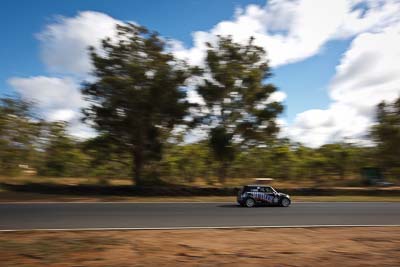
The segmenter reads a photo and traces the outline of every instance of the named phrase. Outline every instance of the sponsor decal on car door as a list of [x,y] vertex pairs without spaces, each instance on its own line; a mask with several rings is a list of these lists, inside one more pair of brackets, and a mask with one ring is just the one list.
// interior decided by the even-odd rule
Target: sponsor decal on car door
[[267,193],[263,192],[252,192],[253,197],[258,201],[269,203],[273,203],[274,197],[274,195],[272,194]]

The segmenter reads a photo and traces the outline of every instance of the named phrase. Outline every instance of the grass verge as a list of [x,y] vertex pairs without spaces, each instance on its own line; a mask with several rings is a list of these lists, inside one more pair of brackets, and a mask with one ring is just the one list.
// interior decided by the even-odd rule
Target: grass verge
[[[236,197],[232,196],[195,196],[173,197],[150,197],[134,196],[130,197],[128,196],[124,197],[114,196],[86,196],[66,195],[46,194],[19,192],[15,192],[3,190],[3,192],[0,187],[0,202],[69,202],[236,202]],[[339,195],[335,196],[292,196],[292,201],[295,202],[400,202],[400,196],[368,196],[346,195]]]

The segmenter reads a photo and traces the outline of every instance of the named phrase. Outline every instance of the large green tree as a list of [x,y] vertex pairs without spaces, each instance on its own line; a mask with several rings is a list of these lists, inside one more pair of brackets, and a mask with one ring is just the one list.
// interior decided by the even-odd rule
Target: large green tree
[[387,103],[383,102],[378,105],[376,116],[376,125],[372,129],[371,134],[377,145],[377,159],[381,167],[387,171],[391,175],[400,177],[400,104],[400,98],[392,103]]
[[234,158],[235,152],[235,144],[246,146],[257,146],[264,142],[278,131],[276,117],[283,111],[283,107],[280,103],[269,100],[271,95],[277,90],[273,84],[264,82],[272,75],[266,56],[266,52],[260,47],[254,45],[254,39],[250,38],[246,45],[237,44],[229,37],[219,37],[215,45],[209,44],[204,68],[202,72],[203,81],[198,87],[198,92],[203,98],[207,107],[202,122],[210,127],[209,143],[216,159],[220,163],[219,174],[220,182],[224,183],[227,168]]
[[101,51],[91,50],[91,56],[94,68],[95,81],[85,85],[82,91],[91,105],[83,111],[86,117],[104,139],[118,147],[122,154],[128,151],[133,160],[133,176],[135,183],[139,185],[143,183],[143,169],[150,160],[160,160],[163,142],[175,125],[182,123],[187,113],[189,104],[186,100],[186,93],[182,88],[188,76],[187,67],[181,62],[176,60],[172,54],[166,52],[164,41],[157,34],[146,29],[132,24],[117,26],[118,34],[117,40],[106,39],[102,41]]

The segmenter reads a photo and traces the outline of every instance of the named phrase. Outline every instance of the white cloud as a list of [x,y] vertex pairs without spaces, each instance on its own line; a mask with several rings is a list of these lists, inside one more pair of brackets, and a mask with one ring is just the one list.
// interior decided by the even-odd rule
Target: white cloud
[[103,13],[91,11],[80,12],[74,17],[63,17],[59,16],[54,22],[46,26],[43,31],[37,35],[40,41],[41,53],[41,58],[50,71],[69,75],[59,78],[55,77],[39,76],[24,78],[17,77],[9,79],[9,83],[24,99],[33,100],[37,105],[44,118],[49,121],[58,121],[60,120],[69,122],[69,132],[73,135],[80,138],[85,138],[94,136],[95,132],[80,121],[81,115],[80,109],[84,107],[87,103],[84,101],[79,89],[80,85],[77,81],[69,76],[90,79],[89,73],[92,67],[88,53],[88,47],[92,46],[99,49],[101,39],[114,36],[116,32],[116,24],[122,24],[124,23]]
[[[178,57],[186,60],[193,65],[201,65],[204,59],[206,49],[205,42],[215,42],[217,35],[231,35],[236,42],[245,43],[250,36],[256,37],[255,43],[266,49],[271,65],[275,67],[301,61],[319,53],[326,43],[334,39],[354,38],[350,48],[343,57],[329,88],[329,92],[332,102],[327,110],[309,110],[298,115],[292,125],[281,122],[288,135],[297,140],[312,146],[317,146],[327,142],[336,141],[346,138],[353,140],[361,140],[372,121],[373,107],[382,100],[390,100],[399,95],[399,48],[400,2],[396,0],[270,0],[265,6],[251,5],[237,10],[232,20],[221,21],[208,31],[198,31],[193,33],[193,47],[188,48],[176,40],[169,41],[171,51]],[[87,53],[87,46],[99,47],[99,40],[115,34],[115,24],[122,22],[105,14],[86,10],[73,17],[60,17],[54,22],[45,27],[38,36],[41,43],[41,56],[49,70],[74,76],[87,78],[92,66]],[[81,129],[77,119],[79,108],[85,105],[75,80],[67,78],[54,78],[39,76],[24,79],[20,78],[10,79],[10,84],[25,97],[37,100],[49,120],[66,119],[75,123],[71,129],[83,137],[85,130]],[[189,87],[189,98],[192,102],[201,103],[202,99]],[[286,96],[283,92],[278,92],[271,98],[282,102]]]
[[265,103],[268,104],[274,102],[282,102],[287,98],[287,94],[285,92],[281,91],[275,91],[277,92],[273,92],[269,97]]
[[[351,12],[344,17],[344,21],[338,29],[335,37],[339,38],[343,38],[350,37],[363,32],[370,31],[372,32],[381,31],[381,29],[391,25],[396,24],[400,21],[399,15],[400,9],[399,0],[369,0],[365,1],[361,0],[348,1],[353,8]],[[363,3],[367,9],[360,7]],[[358,8],[354,8],[358,6]]]
[[85,76],[91,71],[91,64],[88,55],[88,47],[91,46],[98,48],[100,44],[100,40],[105,38],[114,36],[116,32],[116,24],[122,24],[122,22],[102,13],[91,11],[80,12],[77,16],[69,18],[65,17],[58,17],[54,23],[47,25],[43,31],[38,34],[41,46],[41,56],[43,61],[51,71],[66,73],[77,75]]
[[[351,37],[363,31],[374,30],[389,25],[398,20],[396,14],[400,13],[400,8],[396,1],[380,1],[380,5],[375,5],[374,1],[328,0],[296,0],[271,0],[263,7],[256,5],[248,5],[244,10],[240,9],[236,12],[234,19],[220,22],[208,31],[197,31],[192,34],[194,46],[187,49],[178,41],[172,42],[172,49],[177,57],[188,60],[192,64],[201,65],[204,58],[206,49],[205,42],[214,42],[216,35],[226,36],[231,35],[235,42],[246,43],[251,35],[256,38],[254,43],[266,49],[272,66],[278,66],[300,61],[317,54],[326,42],[334,39]],[[366,11],[362,8],[361,3],[365,5]]]
[[205,102],[201,95],[193,88],[188,88],[187,93],[187,100],[191,103],[202,105],[205,105]]
[[297,115],[293,125],[289,127],[288,134],[294,139],[315,147],[328,142],[346,140],[357,142],[364,142],[369,129],[373,122],[375,107],[380,101],[392,101],[400,96],[400,57],[400,23],[381,30],[381,32],[369,32],[358,35],[353,41],[349,49],[343,56],[340,63],[336,69],[336,74],[330,85],[329,93],[333,101],[327,110],[309,110]]
[[286,98],[287,96],[285,92],[279,91],[275,91],[277,92],[274,92],[266,99],[262,101],[258,102],[258,104],[256,104],[256,108],[259,109],[264,109],[266,106],[267,105],[274,102],[283,102]]
[[[192,33],[194,47],[186,48],[183,43],[177,40],[168,40],[171,49],[177,57],[188,60],[192,65],[201,65],[205,55],[206,47],[205,42],[213,43],[216,39],[215,35],[231,35],[236,42],[247,42],[250,36],[256,37],[255,43],[267,49],[272,66],[277,66],[300,61],[318,53],[325,43],[332,39],[345,38],[351,37],[361,32],[378,30],[399,21],[400,6],[397,0],[374,1],[362,0],[270,0],[265,6],[249,5],[243,9],[237,9],[232,20],[221,21],[208,31],[197,31]],[[85,75],[90,71],[91,65],[87,53],[87,46],[99,47],[101,39],[115,35],[115,25],[125,23],[103,13],[91,11],[84,11],[73,17],[58,17],[56,21],[46,26],[38,36],[41,43],[42,58],[50,70],[54,71]]]
[[27,99],[34,100],[42,108],[47,110],[66,109],[75,109],[83,106],[84,102],[80,93],[78,84],[73,80],[69,78],[59,78],[43,76],[32,76],[34,77],[24,78],[15,77],[8,80],[9,84],[14,87],[17,92]]
[[8,83],[20,94],[23,99],[34,102],[47,121],[66,121],[70,123],[70,133],[78,137],[82,137],[93,136],[94,132],[80,122],[81,112],[80,114],[80,109],[86,105],[79,90],[79,84],[69,78],[61,78],[41,76],[33,76],[35,77],[23,78],[15,77],[8,80]]
[[75,111],[74,111],[70,109],[58,109],[60,110],[56,110],[48,115],[48,120],[53,121],[69,121],[73,119],[76,115]]

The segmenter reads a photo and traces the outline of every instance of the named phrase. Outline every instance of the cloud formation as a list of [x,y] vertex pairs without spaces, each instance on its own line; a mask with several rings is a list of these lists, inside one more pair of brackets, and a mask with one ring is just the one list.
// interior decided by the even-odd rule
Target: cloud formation
[[187,60],[191,63],[201,65],[206,51],[205,42],[213,42],[216,35],[231,35],[236,42],[245,43],[251,35],[255,37],[255,43],[267,51],[271,65],[276,67],[301,61],[317,54],[327,42],[332,40],[354,38],[353,42],[337,67],[336,74],[329,86],[329,95],[333,101],[327,110],[312,109],[298,114],[293,124],[280,123],[286,136],[310,146],[316,147],[326,143],[345,140],[353,142],[365,142],[369,127],[373,122],[374,107],[383,100],[390,101],[399,96],[400,82],[398,76],[399,70],[399,48],[400,2],[391,0],[375,1],[349,0],[321,1],[305,0],[293,1],[289,0],[271,1],[263,6],[249,5],[245,9],[237,11],[233,20],[220,22],[208,31],[200,31],[193,33],[193,47],[186,49],[179,41],[173,44],[177,56]]
[[172,43],[173,50],[178,57],[188,60],[192,64],[201,65],[204,58],[206,49],[205,42],[213,42],[216,35],[231,35],[236,42],[246,43],[251,36],[255,37],[255,43],[267,51],[271,65],[275,67],[304,60],[318,53],[326,42],[332,40],[352,37],[361,32],[378,30],[399,20],[398,16],[400,9],[398,1],[379,1],[379,5],[374,1],[346,0],[321,0],[317,1],[311,0],[270,0],[265,6],[249,5],[244,9],[238,9],[233,19],[228,21],[222,21],[208,31],[197,31],[192,34],[194,46],[186,49],[183,44],[176,41]]
[[[332,101],[328,109],[312,109],[298,114],[291,126],[281,121],[285,135],[311,146],[316,146],[345,139],[358,142],[363,140],[368,128],[372,124],[374,106],[382,100],[391,100],[399,95],[400,81],[398,77],[399,70],[400,24],[400,1],[396,0],[269,0],[265,6],[249,5],[242,9],[237,9],[232,19],[220,22],[209,30],[193,32],[193,47],[187,47],[179,40],[169,40],[170,50],[179,58],[186,59],[191,65],[202,65],[206,51],[205,42],[214,42],[217,35],[231,35],[234,41],[244,43],[251,36],[255,37],[255,43],[266,49],[271,65],[275,67],[302,61],[319,53],[326,43],[333,40],[354,38],[351,45],[336,68],[336,73],[328,87],[328,93]],[[38,37],[41,43],[41,58],[51,72],[65,75],[61,78],[41,76],[26,78],[12,78],[9,83],[25,97],[36,100],[49,120],[63,119],[70,121],[76,121],[79,108],[85,105],[78,89],[78,83],[89,75],[91,65],[87,52],[87,46],[99,47],[101,39],[115,34],[115,23],[124,23],[103,13],[91,11],[80,12],[74,17],[60,17],[45,27]],[[199,95],[189,87],[189,100],[196,102],[201,102]],[[272,98],[277,101],[283,101],[286,97],[285,92],[277,92]],[[77,123],[71,129],[82,135],[85,127]]]
[[297,115],[293,125],[289,127],[288,134],[294,139],[315,147],[328,142],[340,141],[344,139],[355,142],[363,142],[373,121],[375,108],[380,101],[392,101],[400,96],[400,67],[398,63],[400,59],[400,23],[387,27],[379,32],[369,32],[358,35],[353,41],[349,49],[343,56],[340,63],[336,68],[336,73],[329,86],[329,95],[333,101],[328,109],[322,110],[309,110]]
[[[194,47],[187,48],[180,40],[169,40],[170,49],[178,57],[186,60],[193,65],[201,65],[207,49],[205,43],[215,41],[217,35],[227,36],[231,35],[236,42],[246,43],[251,36],[255,37],[255,43],[267,51],[271,65],[275,67],[300,61],[317,54],[328,41],[333,40],[353,37],[360,33],[380,31],[381,29],[399,22],[400,5],[398,0],[382,0],[378,1],[362,0],[271,0],[264,6],[251,4],[243,9],[237,9],[232,20],[221,21],[208,31],[197,31],[192,33]],[[103,13],[91,11],[84,11],[73,17],[59,17],[52,23],[46,26],[42,32],[37,35],[41,43],[41,52],[42,58],[50,70],[78,74],[87,74],[91,68],[91,64],[87,54],[87,46],[99,47],[99,40],[115,35],[115,24],[125,23]]]
[[25,99],[34,101],[45,119],[49,121],[65,121],[69,123],[69,132],[73,135],[80,138],[87,138],[95,135],[94,131],[80,121],[81,115],[80,109],[87,104],[81,95],[79,83],[84,79],[89,79],[92,66],[88,53],[88,47],[92,46],[96,48],[100,47],[100,40],[109,37],[113,37],[116,32],[116,24],[123,24],[123,22],[113,18],[103,13],[91,11],[80,12],[74,17],[66,17],[58,16],[55,21],[47,25],[37,36],[40,42],[40,50],[41,58],[50,72],[65,75],[61,77],[41,76],[27,77],[29,78],[13,77],[8,80],[9,84]]
[[90,71],[92,66],[88,54],[88,47],[92,46],[99,49],[101,39],[114,36],[116,32],[116,24],[123,24],[123,22],[113,18],[103,13],[91,11],[79,12],[77,16],[71,18],[58,16],[56,21],[46,26],[42,32],[37,35],[40,41],[41,53],[41,57],[43,61],[49,69],[51,71],[83,76],[87,76]]
[[86,103],[83,99],[79,89],[79,85],[72,78],[60,78],[41,76],[33,76],[35,77],[21,78],[16,77],[8,80],[8,82],[25,100],[34,101],[44,118],[49,121],[66,121],[70,123],[70,133],[77,137],[84,138],[93,136],[94,132],[80,122],[81,115],[80,110],[81,108],[85,107]]

